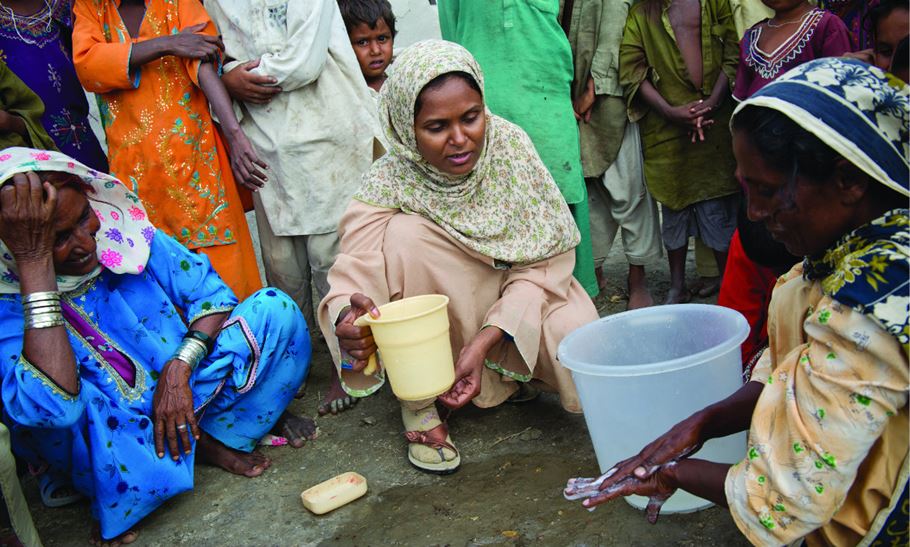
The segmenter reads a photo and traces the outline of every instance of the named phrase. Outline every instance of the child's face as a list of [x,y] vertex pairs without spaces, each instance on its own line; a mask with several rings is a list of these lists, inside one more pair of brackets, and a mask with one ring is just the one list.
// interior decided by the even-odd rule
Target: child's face
[[883,70],[890,71],[892,58],[897,47],[901,40],[908,36],[908,28],[910,28],[910,11],[898,8],[879,21],[875,30],[874,57],[874,65]]
[[452,175],[463,175],[472,171],[483,149],[485,140],[485,118],[483,101],[481,95],[462,79],[453,77],[447,80],[438,88],[423,90],[419,96],[421,107],[415,116],[414,127],[418,151],[425,160],[440,171]]
[[394,39],[390,30],[384,19],[378,19],[375,28],[371,29],[367,24],[361,23],[351,29],[349,34],[350,40],[364,76],[368,82],[382,77],[392,58],[393,46]]

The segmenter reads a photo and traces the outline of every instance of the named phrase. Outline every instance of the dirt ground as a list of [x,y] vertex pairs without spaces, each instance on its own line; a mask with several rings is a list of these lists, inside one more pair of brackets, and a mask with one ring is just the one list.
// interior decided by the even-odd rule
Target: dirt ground
[[[569,477],[597,475],[597,465],[583,417],[564,413],[554,396],[544,394],[535,402],[482,411],[473,407],[457,412],[450,421],[452,436],[463,456],[462,467],[455,475],[440,477],[419,473],[407,463],[398,405],[387,387],[340,416],[319,418],[320,437],[297,451],[288,447],[262,449],[275,461],[265,476],[247,480],[210,467],[197,467],[196,489],[167,502],[141,524],[137,546],[190,545],[424,545],[483,546],[553,545],[557,546],[746,545],[726,511],[714,508],[688,515],[663,516],[656,525],[648,525],[641,512],[619,500],[591,512],[563,499],[561,491]],[[92,522],[87,502],[50,510],[42,506],[34,478],[22,479],[37,527],[46,546],[86,544]],[[368,478],[369,492],[365,497],[322,517],[305,511],[299,497],[302,490],[351,469]],[[330,359],[324,347],[316,347],[305,397],[293,403],[291,410],[312,416],[328,384]],[[602,316],[624,310],[625,263],[617,244],[607,264],[608,287],[596,301]],[[662,301],[668,286],[667,264],[657,262],[648,271],[655,300]],[[690,252],[689,277],[695,275]]]

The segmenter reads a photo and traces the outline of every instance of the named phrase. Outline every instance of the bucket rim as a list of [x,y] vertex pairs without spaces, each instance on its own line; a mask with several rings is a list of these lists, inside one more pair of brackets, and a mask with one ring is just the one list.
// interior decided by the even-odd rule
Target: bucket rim
[[370,325],[385,325],[398,323],[415,319],[434,313],[447,306],[450,300],[448,296],[440,294],[425,294],[412,296],[393,301],[379,306],[380,313],[382,313],[382,308],[391,305],[397,305],[403,302],[430,299],[438,299],[439,303],[424,311],[404,318],[392,319],[383,319],[381,315],[378,319],[372,317],[368,314],[361,316],[358,320],[364,321]]
[[[601,318],[576,329],[563,338],[558,347],[557,358],[561,365],[572,372],[595,376],[616,377],[624,377],[645,376],[687,369],[701,364],[740,347],[749,335],[750,329],[748,322],[740,312],[718,305],[691,303],[658,306],[626,311]],[[571,364],[566,361],[566,345],[583,330],[597,323],[607,323],[633,315],[651,315],[668,307],[686,308],[691,310],[700,309],[709,309],[722,315],[727,315],[733,322],[737,323],[738,329],[730,338],[723,343],[694,354],[665,361],[628,365],[606,365],[571,359]]]

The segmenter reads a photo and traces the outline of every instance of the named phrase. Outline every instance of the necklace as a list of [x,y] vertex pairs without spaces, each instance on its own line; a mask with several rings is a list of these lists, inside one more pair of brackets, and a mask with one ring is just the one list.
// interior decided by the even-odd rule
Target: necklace
[[52,0],[44,0],[44,8],[33,14],[25,16],[17,15],[13,9],[0,3],[0,6],[8,17],[16,34],[20,40],[30,45],[38,45],[38,42],[24,36],[20,30],[20,21],[21,23],[21,28],[26,30],[36,26],[44,26],[45,33],[51,30],[53,18],[53,13]]
[[811,9],[798,18],[791,20],[778,23],[774,23],[773,19],[769,19],[765,24],[770,28],[780,28],[787,25],[793,24],[800,23],[805,20],[808,15],[812,13],[812,9]]

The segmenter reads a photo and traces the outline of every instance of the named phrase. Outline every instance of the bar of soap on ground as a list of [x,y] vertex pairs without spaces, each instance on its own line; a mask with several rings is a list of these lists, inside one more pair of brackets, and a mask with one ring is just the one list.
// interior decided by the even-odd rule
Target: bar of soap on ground
[[367,481],[363,476],[355,472],[351,471],[339,475],[314,486],[301,493],[301,497],[304,507],[313,513],[319,515],[327,513],[361,497],[367,492]]

